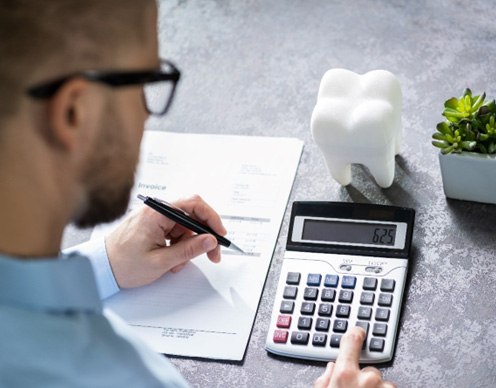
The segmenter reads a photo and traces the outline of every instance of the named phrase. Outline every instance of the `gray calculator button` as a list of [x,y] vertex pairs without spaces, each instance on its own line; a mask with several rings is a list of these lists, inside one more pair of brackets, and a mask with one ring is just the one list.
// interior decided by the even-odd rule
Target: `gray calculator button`
[[334,348],[338,348],[340,347],[340,343],[342,336],[343,335],[334,334],[332,336],[331,334],[330,345],[330,346]]
[[316,346],[320,346],[324,347],[326,345],[327,341],[327,335],[322,333],[316,333],[313,335],[312,344],[312,345]]
[[357,321],[356,324],[356,326],[362,327],[365,331],[366,332],[366,336],[368,335],[369,327],[369,323],[367,322],[361,321]]
[[378,305],[381,306],[385,307],[389,307],[392,305],[393,295],[388,293],[380,293],[379,296],[378,301]]
[[370,351],[381,352],[384,350],[384,343],[385,343],[384,339],[376,338],[372,338],[370,342],[369,349]]
[[373,305],[375,296],[375,294],[371,292],[362,292],[360,300],[360,304],[365,305]]
[[390,311],[389,309],[381,308],[377,308],[375,316],[375,319],[378,321],[382,321],[387,322],[389,319]]
[[312,318],[306,317],[301,317],[298,319],[298,323],[297,325],[298,329],[303,330],[310,330],[310,329],[312,325]]
[[315,303],[307,302],[303,302],[301,306],[301,311],[300,309],[301,314],[306,315],[313,315],[315,311]]
[[344,318],[348,318],[350,316],[350,312],[351,310],[350,305],[338,305],[336,309],[336,317]]
[[290,286],[286,286],[284,289],[283,298],[288,299],[296,299],[298,288],[296,287]]
[[370,319],[372,315],[372,309],[373,308],[369,307],[360,306],[358,312],[358,316],[357,314],[358,319],[361,319],[370,320]]
[[289,285],[298,285],[300,281],[301,275],[300,273],[296,272],[288,272],[287,274],[286,283]]
[[309,333],[296,331],[292,333],[291,338],[291,342],[292,344],[296,344],[307,345],[309,341]]
[[330,319],[318,318],[316,321],[315,330],[320,331],[329,331],[330,323]]
[[334,322],[333,327],[333,331],[336,332],[342,333],[346,332],[348,323],[346,320],[342,320],[336,319]]
[[373,327],[372,335],[377,336],[385,337],[387,333],[387,325],[383,323],[375,323]]
[[344,303],[352,303],[353,299],[353,291],[347,290],[341,290],[339,294],[339,299],[338,297],[339,302]]
[[318,288],[312,287],[306,287],[304,291],[304,296],[302,297],[306,300],[317,300],[318,294]]
[[328,303],[323,303],[319,305],[318,314],[320,316],[331,316],[333,308],[333,305]]
[[364,290],[375,291],[377,287],[377,278],[369,277],[365,277],[363,281],[363,288]]
[[321,300],[327,302],[333,302],[335,299],[336,290],[329,288],[324,288],[322,291]]
[[393,279],[382,279],[380,289],[385,292],[393,292],[395,287],[395,280]]
[[281,302],[280,311],[281,313],[285,313],[292,314],[294,309],[294,302],[286,300],[284,300]]

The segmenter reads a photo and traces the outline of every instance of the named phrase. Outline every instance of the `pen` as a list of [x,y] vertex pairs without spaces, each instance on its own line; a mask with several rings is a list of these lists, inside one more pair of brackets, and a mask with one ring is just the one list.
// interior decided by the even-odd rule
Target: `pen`
[[214,236],[219,244],[225,247],[230,248],[244,254],[245,252],[226,238],[217,234],[209,227],[192,218],[184,211],[162,200],[138,194],[138,198],[144,202],[144,204],[150,207],[170,219],[190,230],[198,234],[210,234]]

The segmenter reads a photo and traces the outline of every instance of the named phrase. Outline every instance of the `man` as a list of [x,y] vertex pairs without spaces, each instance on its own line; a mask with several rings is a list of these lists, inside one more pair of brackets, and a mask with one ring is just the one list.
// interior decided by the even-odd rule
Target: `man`
[[[104,242],[80,247],[79,251],[64,255],[59,253],[64,228],[71,221],[82,227],[116,219],[126,210],[145,122],[149,114],[164,114],[169,106],[179,74],[172,64],[157,58],[156,6],[154,1],[110,0],[54,0],[47,2],[32,0],[0,0],[0,154],[0,386],[4,387],[124,387],[187,386],[186,382],[164,357],[156,354],[141,343],[118,317],[103,311],[100,299],[126,287],[137,287],[154,281],[168,271],[178,271],[192,258],[204,253],[214,262],[220,262],[220,250],[213,235],[195,235],[148,208],[132,215]],[[363,330],[356,328],[342,338],[342,352],[336,364],[330,364],[315,386],[386,386],[375,368],[359,370],[357,360],[364,334]],[[218,214],[198,196],[175,203],[222,235],[226,233]]]

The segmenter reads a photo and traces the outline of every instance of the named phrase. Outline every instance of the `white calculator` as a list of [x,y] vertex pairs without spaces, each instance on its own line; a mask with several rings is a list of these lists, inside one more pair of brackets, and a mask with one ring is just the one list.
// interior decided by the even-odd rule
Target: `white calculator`
[[342,335],[353,326],[361,326],[368,333],[361,352],[360,363],[371,364],[390,361],[393,357],[412,238],[415,214],[413,209],[393,206],[334,202],[293,202],[286,249],[266,343],[266,350],[277,355],[320,361],[336,360]]

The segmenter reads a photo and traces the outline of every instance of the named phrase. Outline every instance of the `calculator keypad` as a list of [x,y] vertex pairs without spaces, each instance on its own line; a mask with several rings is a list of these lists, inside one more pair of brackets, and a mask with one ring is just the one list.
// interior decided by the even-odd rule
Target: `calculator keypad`
[[[374,277],[362,277],[359,282],[357,276],[314,273],[307,274],[306,279],[301,272],[287,272],[286,280],[276,325],[273,335],[273,342],[286,344],[289,340],[292,345],[339,348],[342,335],[347,332],[352,325],[360,326],[367,332],[367,338],[364,342],[364,350],[367,343],[369,352],[383,352],[387,333],[394,292],[396,285],[395,280],[387,277],[379,280]],[[351,309],[355,298],[359,298],[354,303],[359,305],[357,310]],[[302,302],[300,296],[297,302],[298,293],[302,293]]]

